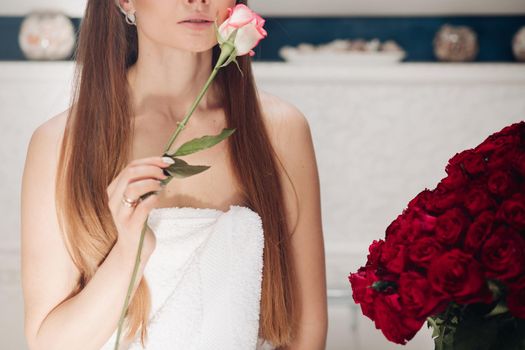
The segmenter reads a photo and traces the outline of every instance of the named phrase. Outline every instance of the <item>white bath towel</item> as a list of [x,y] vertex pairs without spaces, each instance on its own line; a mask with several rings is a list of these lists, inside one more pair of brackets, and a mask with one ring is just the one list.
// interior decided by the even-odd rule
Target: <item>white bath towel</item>
[[[228,211],[206,208],[178,207],[153,209],[147,221],[157,238],[156,247],[145,268],[144,275],[150,288],[152,303],[146,350],[206,350],[211,349],[222,350],[273,349],[272,344],[258,336],[263,264],[264,234],[260,215],[248,207],[231,205]],[[100,350],[114,349],[116,331]],[[142,349],[138,335],[132,344],[121,348],[132,350]]]

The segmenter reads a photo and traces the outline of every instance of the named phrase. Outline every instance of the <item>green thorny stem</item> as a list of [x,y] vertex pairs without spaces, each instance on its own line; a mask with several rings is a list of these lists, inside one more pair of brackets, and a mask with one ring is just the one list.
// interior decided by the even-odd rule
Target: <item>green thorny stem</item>
[[[168,154],[171,146],[188,121],[217,74],[219,69],[233,61],[238,65],[235,59],[236,55],[236,49],[233,42],[237,32],[236,30],[229,39],[221,44],[221,53],[216,64],[203,88],[195,100],[182,122],[178,123],[178,126],[175,132],[170,138],[164,150],[164,154]],[[125,317],[127,313],[128,304],[135,281],[140,261],[144,237],[147,229],[147,218],[143,225],[134,267],[131,279],[120,317],[114,350],[118,350],[119,342]]]
[[221,54],[217,62],[210,75],[203,88],[193,103],[183,120],[179,124],[177,129],[171,137],[168,142],[164,150],[164,154],[168,154],[169,151],[173,143],[178,135],[182,130],[198,105],[211,84],[222,65],[231,55],[235,51],[235,47],[229,42],[225,42],[222,47],[223,47]]

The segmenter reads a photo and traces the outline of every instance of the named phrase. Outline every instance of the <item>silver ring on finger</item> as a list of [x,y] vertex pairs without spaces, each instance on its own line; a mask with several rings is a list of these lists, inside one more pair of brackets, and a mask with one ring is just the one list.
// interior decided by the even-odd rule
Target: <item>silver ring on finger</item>
[[139,200],[133,200],[129,198],[128,198],[124,195],[123,194],[122,203],[127,207],[132,208],[136,206],[138,204]]

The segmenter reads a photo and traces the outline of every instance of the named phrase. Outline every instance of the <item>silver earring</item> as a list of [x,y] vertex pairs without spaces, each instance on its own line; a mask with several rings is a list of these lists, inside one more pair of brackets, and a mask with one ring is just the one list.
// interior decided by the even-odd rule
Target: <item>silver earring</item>
[[136,27],[136,17],[134,13],[128,12],[125,15],[126,22],[130,25],[135,25]]

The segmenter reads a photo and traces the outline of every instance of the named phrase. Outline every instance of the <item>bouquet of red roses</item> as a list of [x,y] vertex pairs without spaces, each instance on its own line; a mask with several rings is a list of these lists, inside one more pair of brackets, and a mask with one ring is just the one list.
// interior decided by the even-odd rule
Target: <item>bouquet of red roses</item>
[[386,229],[385,239],[375,241],[370,245],[366,265],[348,276],[353,292],[354,301],[361,305],[363,314],[373,320],[389,341],[403,345],[414,336],[426,321],[433,330],[436,349],[525,349],[525,121],[507,127],[489,137],[478,146],[455,155],[446,167],[447,176],[432,190],[426,189],[417,195],[403,212]]

